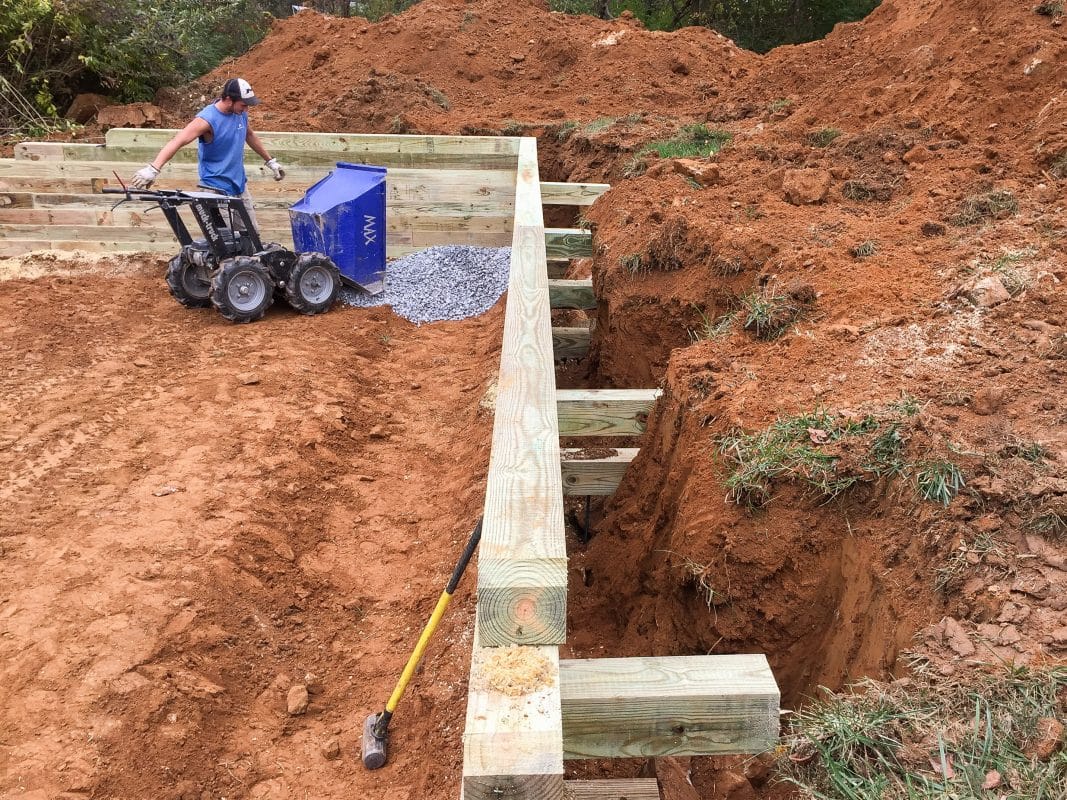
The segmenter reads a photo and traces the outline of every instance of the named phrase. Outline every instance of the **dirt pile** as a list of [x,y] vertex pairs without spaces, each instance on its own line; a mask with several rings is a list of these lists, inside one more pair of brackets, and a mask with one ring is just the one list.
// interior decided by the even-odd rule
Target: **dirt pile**
[[248,79],[265,100],[258,114],[260,128],[343,131],[466,133],[499,132],[503,129],[662,111],[675,116],[701,115],[759,59],[713,31],[695,28],[673,33],[649,32],[633,17],[609,21],[550,12],[545,3],[509,0],[425,0],[398,16],[373,24],[359,18],[341,19],[304,12],[276,23],[267,38],[249,53],[206,76],[191,92],[199,103],[199,89],[210,95],[227,75],[239,73]]

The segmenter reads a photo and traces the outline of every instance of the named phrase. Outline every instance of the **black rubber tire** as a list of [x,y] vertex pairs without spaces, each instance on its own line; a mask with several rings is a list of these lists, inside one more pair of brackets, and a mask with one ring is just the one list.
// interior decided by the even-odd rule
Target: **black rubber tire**
[[206,282],[200,276],[207,271],[190,263],[180,252],[169,261],[166,276],[166,282],[173,297],[182,305],[189,308],[203,308],[211,306],[211,284],[210,280]]
[[338,269],[331,259],[321,253],[305,253],[298,256],[285,283],[285,297],[290,306],[299,313],[306,315],[320,314],[329,310],[337,300],[341,286],[341,277]]
[[211,302],[223,317],[237,323],[253,322],[262,318],[274,300],[274,285],[267,267],[257,258],[250,256],[239,256],[222,261],[212,280]]

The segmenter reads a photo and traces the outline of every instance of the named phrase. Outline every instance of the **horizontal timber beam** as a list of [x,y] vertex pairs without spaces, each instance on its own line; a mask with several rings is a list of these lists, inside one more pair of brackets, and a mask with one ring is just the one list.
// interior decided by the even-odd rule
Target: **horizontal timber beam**
[[[566,448],[561,450],[561,475],[564,494],[570,496],[604,496],[614,494],[630,463],[637,455],[639,448]],[[605,454],[599,455],[603,450],[609,451]]]
[[549,279],[550,303],[552,308],[581,309],[591,309],[597,306],[591,279],[571,280]]
[[546,205],[560,205],[583,206],[591,205],[597,198],[610,189],[610,184],[541,182],[542,203]]
[[568,259],[592,256],[593,252],[591,231],[582,229],[560,228],[545,228],[546,246],[547,259]]
[[590,345],[591,333],[589,327],[554,327],[551,332],[554,357],[556,360],[569,359],[579,359],[587,357]]
[[582,780],[564,781],[567,800],[660,800],[658,781],[654,778],[636,778],[630,779]]
[[[506,154],[514,157],[518,155],[519,139],[515,137],[400,134],[372,134],[368,133],[257,131],[259,137],[268,149],[321,150],[360,153],[391,153],[395,152],[422,153],[432,152],[474,155],[481,154]],[[168,142],[177,131],[167,129],[113,128],[105,133],[106,146],[147,147],[158,149]]]
[[644,432],[648,414],[662,392],[658,389],[636,390],[622,390],[603,389],[599,390],[556,390],[560,436],[609,435],[636,435]]
[[560,681],[565,759],[710,755],[750,755],[770,751],[778,742],[780,693],[765,656],[756,654],[573,660],[560,660]]

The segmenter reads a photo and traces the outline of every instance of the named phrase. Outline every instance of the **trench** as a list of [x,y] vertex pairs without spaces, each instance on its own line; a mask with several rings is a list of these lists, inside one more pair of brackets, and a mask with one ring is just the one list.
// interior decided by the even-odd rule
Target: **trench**
[[[689,344],[675,335],[686,309],[643,296],[633,303],[618,294],[599,299],[591,360],[557,365],[558,388],[665,388],[644,437],[579,443],[643,448],[615,495],[591,502],[592,539],[586,546],[577,537],[584,523],[584,502],[568,500],[568,520],[572,529],[569,645],[575,657],[766,653],[782,692],[782,708],[794,708],[826,688],[836,691],[862,678],[891,679],[900,675],[899,658],[919,628],[941,617],[941,602],[918,564],[925,562],[913,519],[895,512],[894,499],[864,488],[839,503],[824,505],[791,486],[781,486],[772,507],[755,514],[729,503],[703,422],[715,409],[694,413],[687,403],[685,382],[672,367],[671,351]],[[607,176],[560,168],[577,160],[555,141],[541,150],[543,180],[609,182]],[[614,154],[583,154],[584,164],[610,163]],[[545,217],[548,225],[575,225],[574,219]]]

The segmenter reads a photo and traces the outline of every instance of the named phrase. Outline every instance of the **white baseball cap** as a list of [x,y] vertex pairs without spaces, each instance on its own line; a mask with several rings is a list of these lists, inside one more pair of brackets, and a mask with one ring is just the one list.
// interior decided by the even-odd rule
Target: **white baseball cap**
[[232,78],[227,80],[223,88],[222,97],[246,102],[250,106],[258,105],[261,101],[256,97],[252,88],[248,82],[242,78]]

